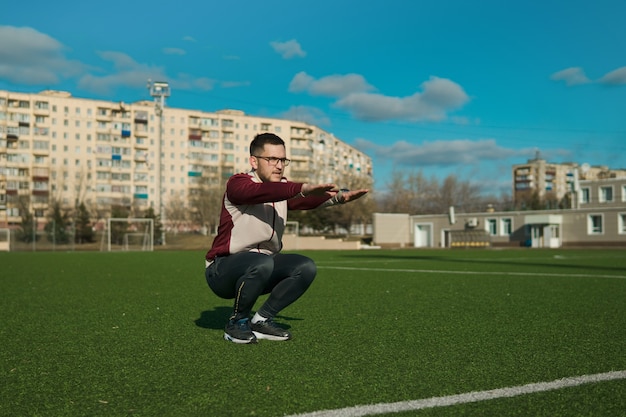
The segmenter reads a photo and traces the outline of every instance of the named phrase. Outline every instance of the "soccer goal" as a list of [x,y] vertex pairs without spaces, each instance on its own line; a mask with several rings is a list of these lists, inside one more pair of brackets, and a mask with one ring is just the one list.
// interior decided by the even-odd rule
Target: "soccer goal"
[[154,247],[154,220],[150,218],[107,218],[106,237],[106,250],[110,252],[113,251],[153,251]]
[[10,229],[6,228],[0,228],[0,251],[10,251]]

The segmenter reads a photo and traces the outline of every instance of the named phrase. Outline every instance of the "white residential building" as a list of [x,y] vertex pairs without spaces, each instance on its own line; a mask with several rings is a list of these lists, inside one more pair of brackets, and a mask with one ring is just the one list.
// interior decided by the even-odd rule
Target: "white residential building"
[[63,207],[72,207],[83,202],[89,209],[104,213],[110,212],[112,206],[119,205],[140,211],[152,206],[158,214],[159,172],[163,206],[174,197],[186,202],[205,185],[221,185],[234,173],[247,171],[249,167],[249,143],[257,133],[274,132],[286,141],[288,156],[292,161],[287,170],[288,179],[305,182],[335,182],[342,178],[372,180],[372,165],[371,158],[322,129],[304,122],[246,115],[242,111],[228,110],[214,112],[164,107],[161,122],[160,156],[158,152],[159,122],[154,102],[149,100],[129,103],[76,98],[67,92],[45,91],[38,93],[21,93],[0,90],[0,227],[18,224],[25,201],[37,217],[45,217],[51,201],[59,201]]

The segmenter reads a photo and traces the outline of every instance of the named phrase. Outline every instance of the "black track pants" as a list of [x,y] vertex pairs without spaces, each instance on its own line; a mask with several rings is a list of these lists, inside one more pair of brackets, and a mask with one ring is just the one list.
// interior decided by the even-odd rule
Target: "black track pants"
[[278,254],[271,256],[250,252],[245,252],[223,257],[219,257],[206,269],[205,274],[208,285],[217,296],[227,299],[234,299],[233,318],[237,319],[249,317],[256,301],[263,294],[271,294],[258,311],[263,317],[272,318],[303,295],[314,279],[317,271],[315,263],[310,258],[296,254]]

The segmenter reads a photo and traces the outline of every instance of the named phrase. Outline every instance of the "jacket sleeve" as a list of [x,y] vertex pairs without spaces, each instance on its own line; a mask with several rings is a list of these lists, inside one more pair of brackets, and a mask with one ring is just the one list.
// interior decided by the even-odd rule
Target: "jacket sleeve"
[[288,210],[308,210],[317,208],[323,205],[323,204],[332,197],[324,196],[309,196],[305,197],[298,197],[288,200]]
[[298,183],[286,181],[280,182],[256,182],[249,174],[236,174],[229,179],[226,186],[226,193],[229,199],[233,204],[240,205],[258,204],[288,200],[299,194],[302,187],[302,183]]

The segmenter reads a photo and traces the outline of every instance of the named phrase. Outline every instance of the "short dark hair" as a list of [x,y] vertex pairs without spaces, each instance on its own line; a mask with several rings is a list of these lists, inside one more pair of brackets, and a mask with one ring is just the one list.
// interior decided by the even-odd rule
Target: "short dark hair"
[[257,155],[264,150],[265,144],[280,145],[285,146],[285,142],[278,136],[272,133],[262,133],[255,136],[250,145],[250,155],[252,156]]

